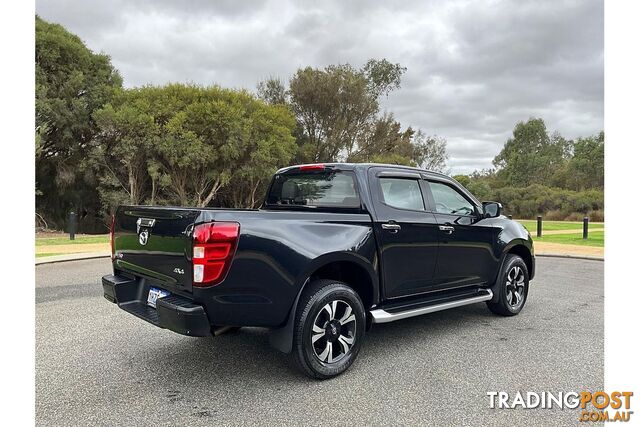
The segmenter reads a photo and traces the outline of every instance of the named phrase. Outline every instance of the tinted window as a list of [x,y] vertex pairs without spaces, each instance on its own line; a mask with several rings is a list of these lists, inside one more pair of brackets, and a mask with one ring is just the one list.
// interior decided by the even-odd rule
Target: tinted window
[[433,182],[429,183],[435,204],[436,212],[448,214],[469,215],[475,212],[473,205],[455,189],[445,184]]
[[276,176],[267,199],[267,204],[276,205],[293,205],[327,207],[339,207],[356,208],[360,207],[360,200],[357,193],[353,175],[347,172],[333,171],[324,171],[319,171],[281,174]]
[[396,208],[416,210],[424,210],[424,203],[418,181],[413,179],[391,178],[380,178],[380,183],[385,204]]

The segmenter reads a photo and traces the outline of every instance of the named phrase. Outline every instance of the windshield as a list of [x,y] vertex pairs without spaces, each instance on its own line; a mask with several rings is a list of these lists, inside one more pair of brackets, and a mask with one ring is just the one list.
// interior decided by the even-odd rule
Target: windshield
[[276,175],[267,198],[267,205],[291,205],[321,207],[331,207],[360,208],[360,201],[356,188],[354,177],[351,172],[324,170],[320,171],[309,171],[289,173]]

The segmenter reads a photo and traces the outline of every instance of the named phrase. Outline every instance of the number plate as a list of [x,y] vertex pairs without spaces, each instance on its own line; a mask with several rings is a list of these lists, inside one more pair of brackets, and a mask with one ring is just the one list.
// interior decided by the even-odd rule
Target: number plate
[[149,291],[147,302],[148,305],[154,308],[156,308],[156,300],[167,296],[171,294],[170,293],[166,291],[157,288],[151,287]]

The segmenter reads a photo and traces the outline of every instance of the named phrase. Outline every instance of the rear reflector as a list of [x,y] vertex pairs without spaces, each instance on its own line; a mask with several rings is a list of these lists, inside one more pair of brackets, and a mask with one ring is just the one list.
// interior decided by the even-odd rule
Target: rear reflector
[[197,225],[194,229],[193,236],[193,286],[198,287],[207,287],[216,285],[223,281],[231,263],[236,247],[239,234],[239,224],[234,222],[212,222]]

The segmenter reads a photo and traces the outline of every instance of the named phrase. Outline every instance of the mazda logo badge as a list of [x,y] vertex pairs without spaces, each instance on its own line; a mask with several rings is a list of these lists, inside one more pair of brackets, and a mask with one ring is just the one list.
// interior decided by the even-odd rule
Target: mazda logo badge
[[148,241],[149,235],[149,234],[148,230],[144,230],[140,232],[139,237],[139,243],[142,245],[146,245]]

